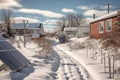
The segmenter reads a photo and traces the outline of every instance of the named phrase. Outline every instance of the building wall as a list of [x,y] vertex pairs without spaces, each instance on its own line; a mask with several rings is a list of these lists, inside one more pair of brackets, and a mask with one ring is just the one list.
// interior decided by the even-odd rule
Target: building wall
[[81,27],[77,29],[77,34],[76,32],[77,37],[84,37],[89,36],[90,31],[89,27],[90,28],[89,26],[81,26]]
[[[115,31],[115,23],[117,20],[117,16],[115,17],[109,18],[102,20],[98,21],[90,23],[90,37],[92,38],[96,38],[97,39],[102,37]],[[106,21],[110,19],[112,19],[112,31],[108,32],[107,29],[106,25]],[[103,33],[99,33],[99,24],[101,21],[105,22],[104,23]]]
[[43,34],[44,33],[44,29],[42,25],[41,28],[39,30],[39,34]]
[[76,31],[65,31],[65,35],[70,38],[77,36],[76,35]]

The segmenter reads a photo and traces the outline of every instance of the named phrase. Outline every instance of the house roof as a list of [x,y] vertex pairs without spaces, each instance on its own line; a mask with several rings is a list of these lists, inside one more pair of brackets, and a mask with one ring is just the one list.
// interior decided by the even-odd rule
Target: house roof
[[90,23],[94,22],[105,19],[110,18],[116,16],[117,16],[118,12],[119,11],[115,11],[110,13],[97,18],[91,21]]
[[[38,29],[42,27],[43,27],[42,23],[27,23],[29,24],[25,24],[25,28],[28,29]],[[11,28],[14,29],[24,29],[24,23],[15,23],[17,24],[12,24]]]

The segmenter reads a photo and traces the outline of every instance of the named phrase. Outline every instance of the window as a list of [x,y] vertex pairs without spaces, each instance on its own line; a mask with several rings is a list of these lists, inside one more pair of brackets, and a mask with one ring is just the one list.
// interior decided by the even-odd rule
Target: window
[[104,22],[102,21],[100,22],[99,23],[99,33],[103,33],[104,29]]
[[106,21],[106,27],[107,31],[111,31],[112,29],[112,19],[110,19]]

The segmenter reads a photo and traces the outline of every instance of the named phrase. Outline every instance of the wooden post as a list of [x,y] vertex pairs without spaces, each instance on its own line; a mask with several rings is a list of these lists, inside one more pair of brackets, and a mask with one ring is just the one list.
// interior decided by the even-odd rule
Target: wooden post
[[101,54],[101,48],[99,48],[99,55],[98,56],[102,55]]
[[26,45],[25,40],[25,29],[26,25],[25,24],[25,20],[23,20],[24,26],[24,34],[23,32],[24,36],[23,34],[24,38],[24,47],[26,47],[25,43]]
[[97,60],[97,54],[99,53],[95,52],[95,60]]
[[92,49],[91,47],[90,50],[90,57],[92,60],[92,53],[91,55]]
[[95,48],[93,46],[93,59],[94,61],[94,56]]
[[89,47],[87,45],[87,56],[88,58],[88,53]]
[[111,80],[111,59],[109,53],[108,55],[108,59],[109,71],[109,77]]
[[103,54],[102,49],[100,49],[101,51],[100,50],[101,55],[100,53],[101,57],[101,63],[103,63],[103,59],[102,58],[103,55],[102,52]]
[[113,54],[113,77],[114,79],[115,69],[115,56]]
[[106,63],[105,52],[104,55],[104,71],[106,74]]

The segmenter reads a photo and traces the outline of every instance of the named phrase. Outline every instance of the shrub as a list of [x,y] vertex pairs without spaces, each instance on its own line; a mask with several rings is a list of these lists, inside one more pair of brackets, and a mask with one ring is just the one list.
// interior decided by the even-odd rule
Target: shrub
[[85,44],[84,43],[76,42],[72,42],[67,45],[72,49],[75,49],[76,50],[85,48]]
[[106,36],[101,40],[104,47],[115,47],[119,48],[120,46],[120,34],[118,33],[114,33]]
[[39,46],[39,47],[43,48],[38,51],[38,56],[40,57],[44,57],[45,58],[51,56],[54,50],[53,49],[52,44],[51,46],[51,41],[50,40],[45,38],[45,37],[40,38],[34,39],[34,43],[35,41]]

